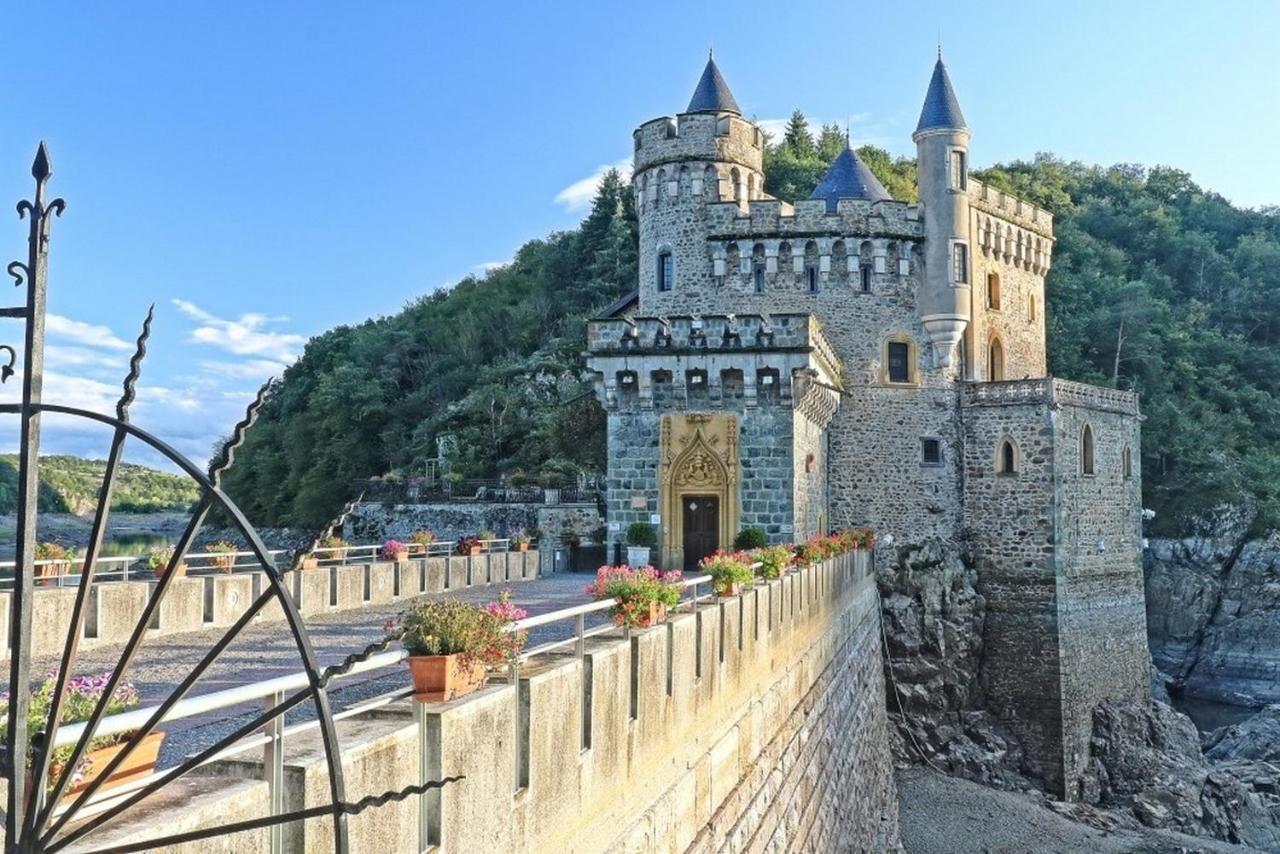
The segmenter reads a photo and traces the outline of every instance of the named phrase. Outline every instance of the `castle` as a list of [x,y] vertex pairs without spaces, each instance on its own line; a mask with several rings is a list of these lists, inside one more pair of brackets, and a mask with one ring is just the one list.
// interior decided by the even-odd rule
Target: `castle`
[[830,530],[869,524],[901,545],[936,538],[956,543],[975,561],[987,605],[982,680],[987,703],[1022,739],[1048,786],[1066,797],[1075,797],[1087,758],[1092,709],[1104,699],[1143,700],[1149,695],[1140,536],[1139,409],[1135,394],[1046,377],[1044,285],[1055,242],[1052,215],[970,176],[969,131],[940,55],[916,127],[919,203],[894,200],[851,147],[846,147],[808,199],[790,204],[765,194],[764,132],[742,113],[713,59],[709,60],[685,112],[644,122],[635,130],[633,183],[640,230],[638,288],[588,325],[588,366],[607,416],[609,537],[619,542],[632,521],[658,521],[662,565],[687,569],[749,525],[763,528],[773,542],[799,541]]

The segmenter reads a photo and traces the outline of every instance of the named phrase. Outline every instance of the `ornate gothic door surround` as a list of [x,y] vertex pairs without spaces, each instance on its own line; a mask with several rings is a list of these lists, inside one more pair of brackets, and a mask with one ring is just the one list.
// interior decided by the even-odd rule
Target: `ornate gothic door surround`
[[[685,497],[712,498],[715,506],[715,542],[719,547],[732,542],[740,517],[737,422],[735,415],[724,413],[674,413],[663,416],[660,455],[660,506],[662,510],[662,564],[668,568],[683,568],[685,563]],[[704,525],[712,527],[709,518]]]

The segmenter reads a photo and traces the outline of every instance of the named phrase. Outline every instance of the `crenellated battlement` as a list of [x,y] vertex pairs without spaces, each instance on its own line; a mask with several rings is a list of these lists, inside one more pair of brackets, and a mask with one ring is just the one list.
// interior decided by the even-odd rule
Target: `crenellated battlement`
[[610,355],[618,353],[651,354],[673,354],[756,351],[794,352],[805,351],[814,353],[829,376],[838,378],[840,361],[835,350],[812,314],[686,315],[663,317],[602,318],[588,321],[588,349],[592,355]]
[[898,201],[873,202],[856,199],[839,199],[836,212],[830,214],[823,199],[801,200],[792,205],[775,199],[760,199],[743,203],[725,202],[709,204],[706,216],[708,235],[711,239],[749,239],[769,236],[781,238],[823,235],[838,236],[887,236],[899,238],[918,239],[924,237],[919,206]]
[[656,118],[643,123],[633,132],[634,152],[634,174],[638,176],[650,169],[667,164],[686,163],[699,161],[741,164],[757,172],[761,172],[765,141],[763,132],[756,124],[731,113],[688,113]]
[[1031,231],[1042,237],[1053,238],[1053,215],[1046,210],[996,188],[987,186],[971,175],[968,179],[968,194],[971,204],[975,209],[999,218],[1008,224]]

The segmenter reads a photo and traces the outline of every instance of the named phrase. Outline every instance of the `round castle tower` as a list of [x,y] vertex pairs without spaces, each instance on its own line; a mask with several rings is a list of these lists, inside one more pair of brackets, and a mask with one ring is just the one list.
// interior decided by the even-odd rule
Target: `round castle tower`
[[923,207],[925,228],[925,272],[919,299],[921,319],[933,348],[935,366],[949,366],[971,318],[971,270],[967,183],[969,132],[944,65],[939,54],[913,140],[917,143],[918,183],[919,200]]
[[674,117],[662,117],[645,122],[634,131],[635,154],[632,180],[639,222],[639,299],[641,310],[663,312],[666,292],[674,289],[677,278],[682,289],[710,283],[711,263],[707,255],[703,223],[707,204],[733,200],[743,202],[763,196],[763,131],[744,117],[713,59],[709,59],[686,111]]

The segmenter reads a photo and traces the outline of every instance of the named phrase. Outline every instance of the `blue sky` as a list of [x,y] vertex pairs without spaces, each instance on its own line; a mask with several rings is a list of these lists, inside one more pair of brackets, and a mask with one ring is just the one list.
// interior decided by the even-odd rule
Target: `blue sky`
[[[1280,204],[1280,173],[1269,154],[1280,131],[1280,76],[1273,43],[1280,26],[1280,3],[818,3],[648,4],[641,19],[633,3],[182,3],[122,2],[8,3],[0,14],[9,59],[0,73],[0,208],[30,193],[27,171],[38,138],[47,138],[55,163],[54,189],[70,203],[53,236],[49,398],[110,409],[141,317],[154,300],[158,317],[135,418],[201,460],[260,382],[290,361],[310,334],[397,309],[417,296],[509,258],[523,241],[577,224],[600,170],[628,160],[631,128],[644,120],[686,105],[710,45],[743,110],[763,121],[781,120],[799,106],[816,121],[851,121],[854,138],[906,155],[939,38],[973,136],[975,166],[1050,151],[1074,160],[1173,164],[1240,205]],[[102,454],[106,442],[72,426],[50,424],[46,450]],[[0,256],[19,258],[24,251],[24,225],[0,218]]]

